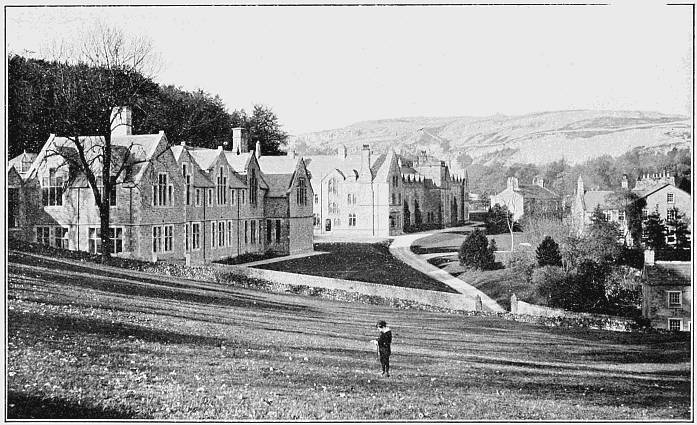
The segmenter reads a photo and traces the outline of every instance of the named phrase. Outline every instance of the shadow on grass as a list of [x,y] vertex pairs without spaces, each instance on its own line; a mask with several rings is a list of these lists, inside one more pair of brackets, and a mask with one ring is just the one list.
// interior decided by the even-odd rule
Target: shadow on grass
[[23,327],[36,333],[42,330],[53,335],[66,333],[87,335],[88,334],[111,338],[135,338],[142,341],[164,344],[187,344],[199,346],[219,346],[227,339],[181,333],[158,329],[153,329],[141,326],[117,322],[112,323],[106,320],[94,318],[83,318],[72,316],[52,316],[33,313],[22,313],[12,310],[8,316],[8,328],[11,332]]
[[[268,301],[259,298],[233,293],[227,290],[202,289],[183,286],[178,288],[164,286],[165,281],[154,280],[150,279],[151,283],[130,276],[114,277],[95,269],[85,269],[84,272],[93,274],[93,278],[66,275],[63,267],[52,270],[31,270],[32,277],[56,284],[64,285],[75,288],[79,287],[120,294],[136,297],[144,297],[166,299],[190,303],[211,304],[226,307],[237,307],[255,309],[268,309],[276,311],[292,311],[296,312],[310,310],[310,308],[291,304]],[[9,272],[23,275],[24,271],[9,264]],[[36,286],[42,282],[36,282]]]
[[9,391],[7,395],[7,419],[129,419],[135,417],[134,413],[126,411],[116,410],[106,410],[99,408],[80,405],[62,399],[52,398],[43,398],[22,393],[15,391]]

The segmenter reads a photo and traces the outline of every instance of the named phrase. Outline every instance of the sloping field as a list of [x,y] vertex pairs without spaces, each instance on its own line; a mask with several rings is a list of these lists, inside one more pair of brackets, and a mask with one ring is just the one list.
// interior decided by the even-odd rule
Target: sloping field
[[[500,419],[690,419],[690,365],[689,338],[680,335],[630,334],[542,327],[491,317],[470,317],[328,301],[310,297],[264,293],[199,282],[163,278],[76,262],[71,267],[47,258],[40,260],[10,251],[8,267],[7,354],[7,418],[90,418],[314,420],[391,419],[453,420]],[[393,329],[393,377],[382,379],[371,343],[377,319],[386,319]]]

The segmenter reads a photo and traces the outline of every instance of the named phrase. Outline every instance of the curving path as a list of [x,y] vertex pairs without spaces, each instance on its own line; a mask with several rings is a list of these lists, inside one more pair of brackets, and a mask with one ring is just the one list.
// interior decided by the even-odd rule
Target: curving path
[[485,311],[500,312],[506,311],[495,301],[478,289],[462,280],[427,262],[424,256],[418,255],[411,251],[411,245],[417,240],[431,235],[438,232],[457,230],[459,228],[448,228],[439,230],[429,233],[420,233],[403,235],[395,237],[389,248],[392,255],[404,262],[411,267],[449,286],[465,296],[475,301],[478,295],[482,302],[482,306]]

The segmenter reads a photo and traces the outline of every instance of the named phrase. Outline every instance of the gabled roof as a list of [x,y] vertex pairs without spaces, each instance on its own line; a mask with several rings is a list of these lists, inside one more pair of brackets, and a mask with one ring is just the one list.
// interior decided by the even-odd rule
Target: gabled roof
[[[20,176],[29,172],[33,163],[39,154],[35,153],[32,153],[24,151],[23,153],[9,160],[8,164],[8,168],[14,168]],[[22,171],[22,164],[29,164],[29,169],[23,172]]]
[[[130,154],[134,159],[141,161],[146,161],[152,159],[160,142],[164,136],[164,132],[161,131],[157,134],[138,135],[114,136],[111,140],[112,146],[121,146],[131,151]],[[97,141],[103,143],[103,137],[99,135]]]
[[601,209],[607,210],[608,209],[615,209],[618,207],[612,203],[612,199],[615,192],[613,191],[588,191],[584,193],[583,199],[584,209],[589,210],[593,210],[599,205]]
[[642,194],[642,193],[637,191],[637,193],[641,198],[645,198],[667,187],[670,187],[677,191],[680,191],[684,193],[689,196],[689,195],[690,194],[683,190],[672,184],[667,184],[663,183],[653,187],[647,191]]
[[294,158],[286,156],[262,156],[257,159],[261,170],[268,184],[269,188],[268,196],[273,197],[283,197],[287,195],[293,180],[300,158]]
[[[381,182],[387,182],[392,162],[397,160],[394,150],[390,149],[387,154],[381,155],[372,167],[374,179]],[[400,177],[401,180],[401,174]]]
[[230,151],[225,151],[225,156],[228,162],[233,169],[240,174],[247,174],[247,168],[253,154],[252,152],[240,153],[240,154]]
[[202,170],[210,170],[213,166],[215,162],[222,153],[222,151],[217,150],[213,149],[199,148],[191,148],[187,151],[197,163]]
[[645,265],[642,273],[645,280],[646,284],[654,286],[691,286],[691,262],[668,262],[658,261],[653,265]]
[[535,184],[528,185],[519,185],[518,190],[514,191],[526,198],[533,199],[560,199],[559,195],[546,188],[540,186]]
[[[307,168],[313,176],[313,180],[318,182],[327,175],[337,168],[344,176],[350,176],[360,172],[361,168],[361,155],[350,155],[343,158],[333,155],[312,155],[303,157]],[[377,162],[380,161],[378,167],[384,160],[384,154],[382,155],[371,155],[371,173]],[[373,176],[375,175],[373,171]]]

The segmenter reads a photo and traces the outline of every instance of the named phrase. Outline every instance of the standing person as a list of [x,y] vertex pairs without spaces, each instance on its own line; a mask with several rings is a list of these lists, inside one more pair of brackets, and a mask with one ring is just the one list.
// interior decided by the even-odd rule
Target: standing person
[[376,326],[380,333],[377,341],[378,355],[382,368],[382,375],[389,377],[389,359],[391,352],[392,333],[390,328],[388,328],[386,322],[383,320],[378,321]]

